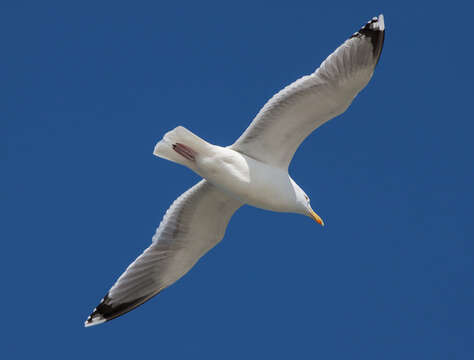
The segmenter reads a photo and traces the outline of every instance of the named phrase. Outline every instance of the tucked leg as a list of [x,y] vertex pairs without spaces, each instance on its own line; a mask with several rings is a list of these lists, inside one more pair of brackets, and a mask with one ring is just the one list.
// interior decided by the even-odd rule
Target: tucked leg
[[173,150],[174,150],[179,154],[187,159],[191,161],[195,161],[195,157],[197,154],[194,150],[189,147],[185,145],[180,143],[175,143],[177,144],[173,144]]

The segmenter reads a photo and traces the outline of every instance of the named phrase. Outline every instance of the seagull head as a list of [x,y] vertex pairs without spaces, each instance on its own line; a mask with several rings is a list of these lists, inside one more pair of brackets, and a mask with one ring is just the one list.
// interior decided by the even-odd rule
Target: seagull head
[[324,226],[324,223],[320,216],[313,210],[310,204],[310,199],[306,193],[298,186],[297,189],[297,201],[302,213],[307,216],[311,218],[321,225],[322,226]]

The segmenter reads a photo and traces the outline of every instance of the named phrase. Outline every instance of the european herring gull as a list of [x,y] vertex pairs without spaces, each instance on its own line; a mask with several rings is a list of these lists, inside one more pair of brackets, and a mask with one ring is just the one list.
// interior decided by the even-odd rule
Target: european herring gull
[[288,166],[295,152],[304,139],[319,126],[345,111],[359,92],[365,87],[371,78],[382,51],[385,28],[383,14],[371,20],[336,49],[320,66],[315,72],[299,79],[276,94],[266,103],[243,134],[232,145],[225,147],[210,144],[183,127],[178,127],[166,134],[153,150],[156,156],[184,165],[204,178],[176,199],[166,213],[152,240],[152,244],[126,269],[85,322],[85,326],[96,325],[120,316],[142,304],[176,281],[190,270],[199,259],[223,238],[228,222],[236,210],[245,204],[272,211],[298,213],[308,216],[323,226],[323,220],[311,209],[309,197],[288,174]]

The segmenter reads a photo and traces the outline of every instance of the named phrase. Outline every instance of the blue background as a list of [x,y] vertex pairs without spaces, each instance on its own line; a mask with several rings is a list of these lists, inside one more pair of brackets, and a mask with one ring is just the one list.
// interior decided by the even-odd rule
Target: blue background
[[[474,275],[472,101],[473,94],[472,3],[464,2],[356,1],[216,2],[2,2],[0,14],[1,46],[0,71],[1,151],[2,347],[5,358],[83,358],[240,359],[244,358],[397,359],[474,359]],[[290,168],[292,176],[312,198],[312,205],[328,224],[324,229],[300,215],[270,213],[245,206],[231,220],[225,239],[177,283],[135,311],[99,327],[83,328],[84,320],[128,264],[150,244],[152,234],[172,200],[199,179],[187,169],[152,156],[152,148],[165,132],[181,124],[213,143],[227,146],[237,138],[267,99],[284,86],[315,69],[340,43],[381,11],[385,14],[387,28],[384,51],[373,79],[345,114],[318,129],[299,149]]]

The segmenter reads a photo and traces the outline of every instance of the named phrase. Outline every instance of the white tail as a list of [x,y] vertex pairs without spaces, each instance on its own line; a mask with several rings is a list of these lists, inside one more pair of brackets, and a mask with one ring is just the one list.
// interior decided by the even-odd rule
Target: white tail
[[199,154],[206,154],[210,149],[212,145],[210,144],[182,126],[179,126],[164,135],[163,139],[156,144],[153,154],[157,156],[193,168],[194,156],[199,156]]

